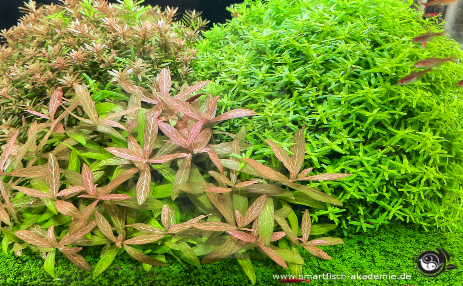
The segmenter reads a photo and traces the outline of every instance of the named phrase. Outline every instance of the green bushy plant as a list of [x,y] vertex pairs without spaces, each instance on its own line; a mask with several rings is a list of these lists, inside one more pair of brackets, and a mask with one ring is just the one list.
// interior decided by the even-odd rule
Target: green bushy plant
[[[351,175],[338,173],[309,176],[310,168],[301,171],[305,152],[304,128],[296,132],[290,156],[273,141],[267,141],[276,155],[290,171],[289,178],[255,160],[242,156],[241,152],[249,148],[244,127],[236,134],[229,134],[234,140],[210,145],[214,126],[229,119],[257,115],[249,109],[235,109],[216,116],[218,97],[207,95],[204,101],[199,100],[197,92],[209,83],[202,81],[190,86],[185,85],[174,95],[169,71],[163,67],[150,92],[142,87],[129,83],[130,70],[111,71],[116,82],[131,96],[124,110],[111,103],[95,104],[90,92],[82,85],[74,83],[69,102],[64,102],[61,93],[52,93],[50,109],[52,123],[32,123],[27,133],[27,142],[18,140],[19,130],[14,131],[0,158],[0,217],[3,251],[7,254],[12,251],[19,256],[24,248],[41,253],[45,260],[44,268],[53,278],[56,250],[60,251],[79,268],[88,271],[94,270],[93,277],[98,276],[109,267],[117,254],[124,251],[141,263],[148,272],[152,266],[166,266],[165,255],[171,255],[179,260],[201,268],[201,263],[211,263],[230,256],[235,257],[253,284],[256,278],[248,252],[259,251],[296,275],[302,274],[303,259],[294,245],[301,245],[312,254],[323,259],[332,258],[317,246],[341,244],[343,239],[327,237],[308,240],[310,234],[322,234],[332,229],[332,225],[312,225],[309,213],[305,210],[299,227],[298,217],[287,202],[302,196],[308,204],[326,208],[327,203],[342,206],[341,202],[333,197],[308,186],[300,185],[295,181],[339,179]],[[78,253],[83,247],[102,245],[101,259],[94,268]],[[62,120],[71,116],[76,119],[67,126],[59,125]],[[85,112],[80,116],[74,113],[79,106]],[[143,97],[149,98],[152,106],[142,102]],[[281,184],[291,187],[292,192],[281,188]],[[54,132],[57,125],[63,132]]]
[[[410,9],[412,2],[391,0],[347,1],[343,0],[285,1],[276,0],[262,1],[248,0],[227,9],[238,15],[229,22],[215,27],[204,33],[204,38],[197,43],[198,52],[192,66],[199,79],[212,81],[205,92],[223,95],[218,103],[219,109],[224,112],[239,106],[252,109],[260,114],[251,120],[246,118],[234,119],[220,126],[218,130],[236,132],[243,124],[248,132],[247,138],[253,145],[254,159],[272,162],[269,166],[277,170],[283,166],[277,162],[265,140],[272,139],[287,152],[291,146],[290,134],[303,124],[308,127],[305,159],[303,168],[312,167],[314,172],[345,172],[354,174],[349,180],[326,182],[322,181],[312,184],[346,204],[345,208],[334,205],[325,210],[313,210],[314,219],[325,214],[345,228],[352,225],[355,231],[378,227],[393,219],[411,221],[424,227],[435,226],[452,229],[461,218],[463,117],[462,89],[456,86],[463,73],[463,67],[455,63],[447,63],[435,69],[413,84],[402,86],[396,85],[399,80],[412,72],[414,63],[432,56],[461,58],[463,54],[458,43],[446,37],[435,38],[423,49],[420,44],[412,43],[411,39],[428,31],[442,31],[435,21],[422,19],[421,12]],[[305,204],[297,199],[292,203]]]
[[[149,83],[149,79],[160,72],[162,67],[169,66],[174,86],[180,81],[191,81],[191,73],[190,62],[195,56],[196,51],[193,45],[208,21],[203,21],[196,11],[188,11],[180,21],[174,20],[177,9],[168,8],[163,11],[157,6],[139,6],[144,1],[118,0],[119,4],[109,4],[104,0],[64,0],[62,5],[47,5],[38,7],[35,1],[29,1],[23,9],[27,14],[21,18],[17,25],[0,33],[6,41],[0,50],[0,106],[2,138],[7,140],[9,132],[27,122],[34,116],[24,110],[47,113],[51,94],[56,91],[63,92],[63,98],[69,98],[67,91],[72,88],[73,83],[80,83],[91,89],[93,98],[98,102],[105,98],[115,101],[127,99],[121,90],[111,84],[109,70],[130,67],[137,76],[136,80],[139,85]],[[20,138],[24,137],[29,126],[21,128]]]

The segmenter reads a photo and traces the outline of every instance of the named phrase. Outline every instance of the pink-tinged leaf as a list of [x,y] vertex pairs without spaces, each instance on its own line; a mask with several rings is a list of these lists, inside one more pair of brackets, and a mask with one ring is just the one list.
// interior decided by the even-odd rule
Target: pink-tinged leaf
[[235,219],[233,206],[227,203],[226,199],[220,194],[211,192],[206,192],[206,194],[209,199],[220,212],[225,217],[229,224],[234,225],[235,225]]
[[89,117],[91,121],[95,124],[99,121],[99,119],[95,104],[89,93],[85,87],[76,83],[73,84],[77,97],[77,99],[82,106],[85,112]]
[[161,222],[165,229],[169,229],[170,225],[170,209],[168,205],[166,204],[164,204],[162,209],[161,216]]
[[54,233],[54,226],[51,226],[48,230],[47,234],[47,238],[50,243],[53,247],[58,247],[58,243],[57,243],[55,234]]
[[52,92],[50,101],[49,106],[49,111],[50,119],[54,119],[54,116],[58,107],[60,106],[62,100],[63,94],[62,89],[61,87],[57,87],[59,88],[57,89]]
[[93,175],[88,165],[84,163],[82,169],[82,181],[84,185],[84,186],[88,191],[90,194],[95,195],[96,193],[96,188],[94,184],[93,183]]
[[12,224],[11,223],[10,218],[8,213],[4,208],[0,207],[0,221],[1,221],[7,224],[8,225]]
[[43,114],[42,113],[31,110],[24,110],[26,111],[37,116],[47,119],[50,119],[47,115]]
[[244,181],[246,182],[242,182],[235,185],[235,188],[242,188],[258,183],[258,181]]
[[192,157],[190,153],[189,156],[185,158],[183,162],[181,164],[175,176],[173,184],[173,189],[171,197],[172,200],[175,200],[179,194],[180,190],[176,187],[179,185],[188,182],[190,176],[191,166],[191,159]]
[[289,182],[282,182],[283,184],[303,193],[313,199],[323,202],[325,202],[340,206],[343,206],[343,203],[341,202],[336,198],[320,191],[312,187],[307,186]]
[[162,100],[173,109],[182,113],[190,118],[193,118],[197,120],[202,120],[203,118],[198,110],[188,103],[185,102],[180,100],[174,99],[176,98],[163,97]]
[[315,246],[320,245],[334,245],[343,244],[344,242],[343,240],[339,238],[326,237],[322,237],[320,238],[306,242],[304,245],[311,245]]
[[96,221],[92,221],[85,224],[85,221],[81,221],[84,223],[82,223],[78,226],[78,230],[76,231],[71,232],[71,229],[60,242],[59,244],[60,246],[64,246],[68,244],[71,244],[88,233],[93,230],[93,228],[97,225]]
[[353,175],[352,174],[338,173],[326,173],[324,174],[317,175],[301,178],[302,179],[298,179],[298,181],[317,180],[334,180],[343,178],[349,176]]
[[188,148],[188,143],[186,139],[178,132],[179,131],[169,124],[158,121],[157,124],[158,122],[159,127],[163,133],[171,139],[173,143],[174,143],[185,148]]
[[218,181],[223,183],[229,186],[233,186],[234,184],[225,176],[214,171],[209,171],[208,173],[212,176]]
[[82,247],[76,248],[61,247],[60,250],[75,266],[83,270],[88,271],[92,271],[92,268],[81,255],[80,255],[76,253],[82,249]]
[[256,242],[256,239],[251,235],[247,233],[240,231],[227,231],[227,233],[228,233],[234,237],[235,237],[243,241],[248,242],[252,242],[250,243]]
[[126,250],[128,254],[138,261],[143,263],[148,264],[155,266],[165,266],[168,265],[151,257],[140,252],[134,248],[131,247],[127,245],[124,245],[124,249]]
[[157,138],[159,128],[156,122],[156,117],[151,117],[147,119],[147,122],[144,135],[144,157],[148,159],[155,145],[155,142]]
[[128,149],[132,151],[139,156],[143,158],[143,150],[142,148],[137,141],[136,138],[131,135],[129,135],[127,139],[128,145]]
[[194,139],[191,146],[193,150],[194,153],[198,153],[199,152],[203,149],[207,147],[206,146],[209,142],[211,138],[212,134],[212,130],[210,128],[206,128],[197,136]]
[[3,172],[4,166],[14,148],[14,145],[17,138],[19,134],[19,130],[15,130],[15,131],[12,136],[8,143],[5,146],[1,157],[0,168],[0,172]]
[[286,237],[286,233],[283,231],[279,232],[276,232],[272,234],[271,238],[271,242],[276,241],[284,237],[285,235]]
[[331,257],[326,253],[322,250],[314,246],[310,246],[304,245],[302,246],[313,255],[322,259],[328,260],[332,260],[332,257]]
[[303,243],[307,242],[308,239],[310,234],[311,228],[311,220],[310,215],[307,209],[306,209],[303,215],[302,220],[301,226],[302,234],[302,241]]
[[258,219],[254,220],[252,227],[253,235],[256,239],[257,239],[259,235],[258,230],[258,220],[256,220]]
[[50,242],[36,234],[30,231],[26,230],[22,230],[18,231],[15,231],[14,234],[19,238],[27,243],[32,244],[39,247],[48,248],[53,248],[53,247]]
[[148,235],[141,235],[124,241],[124,244],[146,244],[154,242],[159,240],[163,238],[164,236],[164,234],[152,234]]
[[145,159],[140,156],[133,151],[127,149],[121,148],[111,147],[107,147],[109,148],[105,148],[105,150],[120,158],[127,159],[132,161],[141,162],[145,163]]
[[55,197],[59,190],[60,182],[59,183],[60,178],[60,174],[59,165],[57,158],[51,153],[49,155],[49,160],[47,165],[48,167],[48,179],[50,190],[50,194],[54,197]]
[[188,87],[180,93],[174,96],[175,99],[182,100],[186,98],[189,95],[200,90],[201,89],[209,83],[209,81],[201,81],[189,87]]
[[117,240],[112,231],[111,225],[109,223],[104,217],[105,216],[101,215],[98,211],[95,211],[96,222],[97,222],[98,227],[103,234],[109,239],[114,242],[117,242]]
[[162,68],[160,73],[158,77],[158,85],[160,93],[164,96],[168,96],[172,85],[171,78],[170,74],[167,68]]
[[75,218],[80,219],[78,218],[83,218],[83,216],[81,212],[71,203],[65,201],[57,200],[55,202],[56,208],[58,211],[59,212],[65,215]]
[[53,196],[47,193],[37,190],[23,187],[17,186],[11,186],[15,189],[29,196],[43,198],[54,198]]
[[33,178],[40,177],[46,177],[48,173],[48,166],[46,165],[41,165],[39,166],[35,166],[27,168],[25,168],[13,171],[9,173],[8,172],[8,176],[19,177]]
[[296,242],[297,236],[297,235],[291,227],[289,227],[289,226],[285,219],[277,215],[274,215],[274,218],[281,227],[291,241]]
[[129,179],[140,170],[137,168],[132,168],[130,169],[125,171],[119,175],[110,182],[104,187],[102,189],[99,195],[99,196],[103,196],[109,193],[114,189]]
[[157,157],[147,160],[150,163],[165,163],[178,158],[181,158],[190,156],[190,154],[188,153],[176,153],[174,154],[170,154]]
[[125,226],[128,227],[132,227],[141,232],[146,233],[153,233],[162,234],[166,232],[153,226],[141,223],[133,223],[135,224],[127,225]]
[[261,196],[257,198],[254,202],[248,209],[245,215],[243,226],[247,225],[256,219],[262,211],[264,207],[267,197],[266,195],[261,195]]
[[255,160],[248,158],[242,158],[243,162],[244,161],[258,172],[260,173],[262,177],[273,180],[283,182],[290,181],[287,177],[280,173],[260,163]]
[[110,120],[104,119],[100,121],[101,126],[102,125],[114,127],[122,129],[126,131],[127,131],[127,128],[125,126],[118,122]]
[[238,227],[242,227],[244,223],[244,219],[242,215],[239,211],[240,210],[235,210],[235,216]]
[[219,96],[218,96],[214,98],[208,103],[208,104],[207,108],[203,116],[203,117],[207,118],[211,120],[215,117],[217,109],[217,102],[219,98]]
[[275,251],[270,247],[268,247],[262,244],[263,243],[258,243],[259,247],[274,261],[281,266],[286,269],[288,269],[288,267],[286,263],[282,257]]
[[294,170],[294,168],[289,156],[284,149],[274,142],[274,141],[267,139],[265,141],[271,148],[275,155],[284,165],[290,172],[292,177],[297,175],[297,174]]
[[216,166],[219,170],[220,174],[224,173],[223,172],[223,167],[219,158],[216,152],[212,149],[208,147],[206,147],[202,149],[201,152],[207,152],[208,155],[211,160]]
[[193,224],[206,217],[208,216],[206,215],[201,215],[193,219],[191,219],[185,222],[185,223],[173,225],[169,228],[168,232],[171,233],[176,233],[181,232],[191,227],[192,227]]
[[206,188],[205,190],[206,192],[219,193],[228,193],[232,191],[234,189],[230,188],[213,187],[211,188]]
[[98,197],[99,200],[123,200],[131,198],[130,196],[123,194],[108,194],[110,195],[106,195]]
[[[93,120],[85,119],[74,114],[73,114],[71,110],[66,108],[63,104],[59,104],[66,110],[66,112],[69,114],[83,122],[87,124],[92,125],[96,124],[96,122],[91,121]],[[77,101],[73,102],[75,103],[79,103],[78,99]]]
[[301,179],[306,177],[310,173],[313,168],[308,168],[304,170],[298,175],[298,179]]
[[198,121],[193,127],[190,132],[188,138],[188,143],[191,144],[196,137],[200,134],[202,127],[206,122],[208,120],[204,119],[201,119],[203,120]]
[[104,120],[112,120],[112,119],[120,117],[128,114],[133,113],[142,108],[140,107],[136,107],[132,108],[129,108],[126,110],[121,111],[116,113],[110,114],[106,117],[105,116]]
[[201,261],[203,264],[212,263],[221,260],[229,256],[234,248],[237,241],[236,237],[232,237],[229,239],[223,244],[205,256]]
[[139,205],[143,204],[147,199],[149,195],[150,191],[151,176],[150,167],[146,164],[145,167],[141,173],[140,177],[137,183],[136,188],[137,201]]
[[152,104],[158,104],[159,102],[146,96],[142,94],[141,97],[141,101],[144,102]]
[[290,158],[293,174],[294,172],[294,178],[292,175],[292,179],[295,179],[295,174],[297,174],[300,170],[304,160],[305,156],[305,142],[304,131],[305,125],[303,128],[298,130],[294,136],[292,142],[292,143],[296,143],[295,144],[291,146],[290,150],[293,154]]
[[247,116],[253,116],[258,115],[258,114],[251,110],[247,109],[235,109],[230,111],[229,111],[218,116],[211,121],[213,123],[225,120],[229,120],[229,119],[242,117]]
[[210,221],[212,222],[208,222],[196,223],[192,224],[192,226],[198,229],[206,230],[211,231],[230,231],[237,230],[237,227],[233,225],[225,223],[220,222],[216,222]]
[[[56,124],[53,130],[54,132],[61,133],[61,134],[65,133],[65,130],[63,125],[61,124],[63,123],[57,122],[56,123]],[[52,125],[52,124],[53,123],[49,124]]]
[[92,195],[93,196],[89,195],[79,195],[78,198],[94,198],[94,196]]

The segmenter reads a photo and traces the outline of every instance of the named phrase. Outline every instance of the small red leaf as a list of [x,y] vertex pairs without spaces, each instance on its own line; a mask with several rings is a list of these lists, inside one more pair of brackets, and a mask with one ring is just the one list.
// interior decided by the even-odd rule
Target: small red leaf
[[229,111],[218,116],[211,121],[213,123],[225,120],[247,116],[251,116],[258,115],[258,114],[251,110],[247,109],[236,109]]

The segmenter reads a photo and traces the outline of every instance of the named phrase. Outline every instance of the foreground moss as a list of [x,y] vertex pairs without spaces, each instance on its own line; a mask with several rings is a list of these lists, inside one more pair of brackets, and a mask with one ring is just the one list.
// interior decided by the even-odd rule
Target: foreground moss
[[[460,257],[463,257],[463,229],[453,233],[433,229],[428,232],[420,232],[412,225],[398,222],[394,222],[376,231],[343,237],[345,244],[330,246],[328,252],[333,257],[333,261],[323,261],[303,251],[300,252],[306,263],[303,269],[304,274],[320,275],[324,273],[353,275],[357,273],[362,274],[411,274],[412,280],[367,280],[363,281],[347,280],[343,281],[311,280],[310,285],[418,285],[422,286],[431,285],[435,286],[460,285],[463,280],[463,265]],[[43,269],[43,258],[26,250],[21,257],[0,253],[0,285],[64,285],[68,286],[91,285],[177,285],[251,285],[249,280],[234,259],[227,259],[211,264],[205,264],[201,272],[189,264],[184,266],[167,255],[169,266],[152,268],[151,272],[146,272],[141,265],[124,253],[116,257],[112,266],[97,278],[93,278],[91,272],[86,272],[77,268],[60,253],[57,254],[55,272],[59,280],[54,280]],[[456,265],[459,269],[447,271],[435,278],[425,278],[414,271],[413,257],[420,249],[433,250],[437,247],[445,249],[451,256],[450,263]],[[253,263],[258,281],[256,285],[284,285],[275,279],[272,275],[286,275],[281,268],[269,259],[253,257]],[[96,266],[100,253],[100,247],[89,247],[80,252],[92,266]],[[333,236],[342,236],[342,230],[338,229],[329,235]]]

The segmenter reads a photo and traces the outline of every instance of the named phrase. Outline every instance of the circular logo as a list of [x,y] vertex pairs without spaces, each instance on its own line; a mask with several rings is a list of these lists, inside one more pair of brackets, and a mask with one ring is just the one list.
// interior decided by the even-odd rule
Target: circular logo
[[446,270],[458,269],[457,267],[451,264],[447,265],[450,259],[450,255],[446,251],[442,249],[436,248],[437,252],[435,251],[425,251],[415,257],[415,269],[421,274],[426,277],[435,277],[441,274]]

